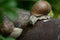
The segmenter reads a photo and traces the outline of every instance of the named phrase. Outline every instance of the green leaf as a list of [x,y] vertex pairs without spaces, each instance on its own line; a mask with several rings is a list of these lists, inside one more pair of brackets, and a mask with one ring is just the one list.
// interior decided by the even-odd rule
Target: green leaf
[[7,36],[9,37],[5,37],[1,35],[0,36],[0,40],[14,40],[16,39],[11,37]]
[[57,11],[55,12],[53,17],[57,19],[60,19],[60,12]]
[[54,12],[54,16],[53,17],[57,19],[60,19],[60,0],[47,0],[51,5]]
[[17,5],[16,1],[11,1],[7,2],[5,6],[8,7],[12,8],[13,6],[13,8],[17,6]]
[[2,3],[6,0],[0,0],[0,3]]
[[2,13],[0,9],[0,22],[1,24],[3,20],[2,19]]
[[0,40],[5,40],[5,39],[1,34],[0,36]]
[[48,15],[52,17],[54,16],[54,14],[52,10],[51,10],[49,14]]
[[6,40],[15,40],[15,38],[9,37],[7,37]]
[[4,2],[0,4],[2,6],[0,7],[7,8],[16,8],[17,6],[16,0],[5,0]]

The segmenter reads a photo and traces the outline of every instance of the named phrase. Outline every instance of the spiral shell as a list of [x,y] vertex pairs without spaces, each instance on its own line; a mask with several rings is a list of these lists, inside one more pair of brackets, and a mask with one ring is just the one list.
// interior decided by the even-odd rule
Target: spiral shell
[[46,15],[50,12],[51,8],[51,5],[46,1],[39,1],[35,3],[32,8],[31,13],[33,15],[38,16],[42,15]]
[[1,27],[0,25],[0,33],[5,36],[11,35],[9,34],[12,32],[13,32],[14,25],[13,24],[5,15],[3,18],[3,23]]

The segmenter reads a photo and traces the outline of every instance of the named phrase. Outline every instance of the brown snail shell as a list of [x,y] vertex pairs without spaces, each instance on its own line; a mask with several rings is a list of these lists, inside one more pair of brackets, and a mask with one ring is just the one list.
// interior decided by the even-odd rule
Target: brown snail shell
[[46,15],[50,12],[51,8],[51,5],[46,1],[39,1],[35,3],[32,8],[31,13],[32,15],[39,16],[42,14],[42,15]]
[[0,33],[5,36],[10,35],[11,32],[13,32],[14,25],[13,24],[10,20],[8,20],[6,16],[4,16],[3,21],[3,23],[1,27],[0,28]]

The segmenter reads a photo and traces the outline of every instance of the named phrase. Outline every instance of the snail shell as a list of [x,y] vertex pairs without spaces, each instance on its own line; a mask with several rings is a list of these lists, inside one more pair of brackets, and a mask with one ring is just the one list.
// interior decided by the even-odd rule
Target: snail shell
[[46,1],[39,1],[35,3],[32,8],[31,13],[33,15],[38,16],[42,15],[46,15],[50,12],[51,8],[51,5]]
[[12,32],[13,32],[14,25],[13,24],[5,15],[3,18],[3,23],[1,27],[0,28],[0,33],[5,36],[11,35],[9,34]]

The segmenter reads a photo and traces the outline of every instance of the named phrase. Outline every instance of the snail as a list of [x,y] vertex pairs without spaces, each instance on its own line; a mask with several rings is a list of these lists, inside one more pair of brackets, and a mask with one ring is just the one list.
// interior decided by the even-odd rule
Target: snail
[[[42,19],[46,19],[50,18],[50,16],[48,16],[48,14],[51,10],[51,5],[46,1],[39,1],[35,3],[32,7],[31,11],[31,15],[30,20],[31,20],[33,24],[39,19],[42,20]],[[49,20],[45,20],[47,21]]]
[[31,14],[37,16],[46,15],[50,12],[51,8],[50,4],[46,1],[39,1],[37,2],[33,5],[33,6],[31,10]]
[[6,16],[3,16],[3,22],[1,27],[0,25],[0,33],[5,36],[11,35],[9,34],[12,32],[13,32],[14,25],[13,24],[10,20],[8,20]]
[[27,30],[27,32],[26,33],[22,32],[24,33],[15,40],[60,40],[60,23],[59,19],[50,18],[48,15],[48,13],[49,13],[51,9],[51,5],[46,1],[39,1],[35,3],[32,8],[31,13],[30,20],[31,20],[33,25],[31,29]]

